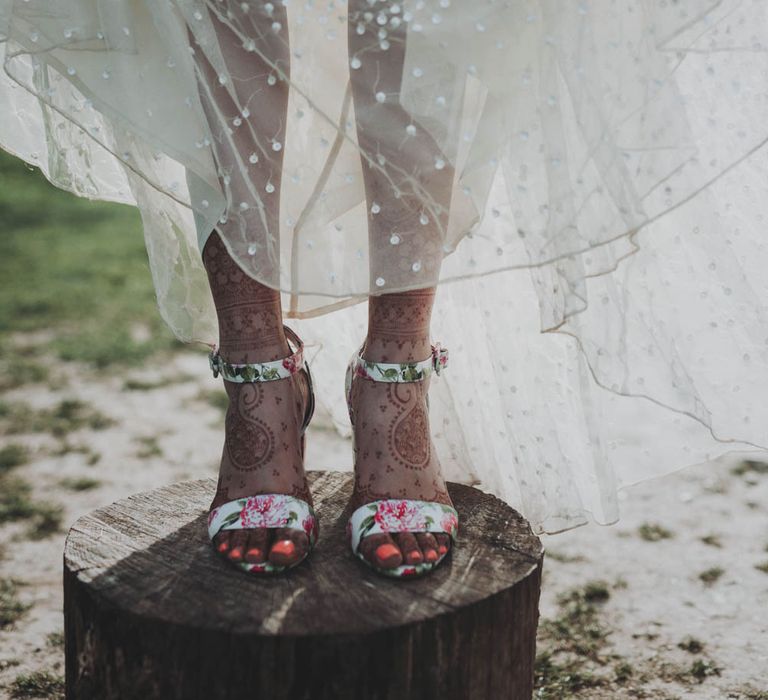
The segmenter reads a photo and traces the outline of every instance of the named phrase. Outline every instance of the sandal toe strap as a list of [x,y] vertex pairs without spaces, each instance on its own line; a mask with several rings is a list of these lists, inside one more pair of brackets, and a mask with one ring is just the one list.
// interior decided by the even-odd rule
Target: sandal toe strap
[[212,539],[222,530],[236,530],[260,528],[287,528],[305,532],[309,539],[310,548],[314,546],[318,533],[318,520],[312,507],[306,502],[295,497],[283,494],[262,494],[229,501],[212,510],[208,517],[208,537]]
[[449,534],[454,542],[458,534],[458,513],[453,507],[436,502],[408,499],[383,499],[366,504],[355,510],[348,521],[347,531],[353,553],[359,556],[358,547],[362,538],[369,535],[381,533],[410,532],[428,532]]

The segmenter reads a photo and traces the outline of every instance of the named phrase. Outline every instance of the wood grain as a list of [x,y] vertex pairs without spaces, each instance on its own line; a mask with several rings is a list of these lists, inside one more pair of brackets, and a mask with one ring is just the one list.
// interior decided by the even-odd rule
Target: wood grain
[[543,550],[524,519],[502,501],[471,487],[451,483],[448,488],[460,517],[460,538],[453,552],[433,573],[415,580],[393,580],[380,576],[352,556],[344,533],[353,478],[349,472],[308,472],[320,524],[319,540],[309,559],[286,574],[274,577],[257,577],[231,567],[214,553],[206,534],[207,509],[215,488],[214,480],[184,482],[135,495],[88,514],[74,524],[65,543],[64,565],[67,692],[68,699],[257,698],[302,700],[377,699],[530,698]]

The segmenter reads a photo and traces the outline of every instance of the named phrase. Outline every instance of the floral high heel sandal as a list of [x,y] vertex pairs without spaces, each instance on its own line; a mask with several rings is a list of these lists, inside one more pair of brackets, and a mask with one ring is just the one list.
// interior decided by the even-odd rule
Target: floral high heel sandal
[[[313,508],[305,501],[289,495],[268,493],[245,497],[224,503],[211,511],[208,518],[208,533],[211,540],[222,530],[265,528],[287,528],[306,532],[309,542],[306,555],[289,566],[276,565],[268,561],[261,563],[227,561],[249,572],[268,573],[279,572],[295,566],[304,560],[317,541],[319,524]],[[284,326],[286,335],[296,348],[293,354],[283,359],[262,363],[231,364],[221,358],[216,347],[210,352],[209,362],[215,378],[220,374],[224,380],[237,383],[273,381],[287,378],[300,371],[304,371],[307,377],[309,398],[301,430],[301,453],[303,458],[305,445],[305,431],[313,415],[315,404],[311,375],[303,356],[303,343],[292,329]]]
[[[422,532],[445,533],[451,535],[452,549],[458,534],[458,512],[452,507],[441,503],[410,499],[383,499],[371,502],[357,508],[352,514],[347,524],[347,534],[353,554],[379,573],[393,577],[409,577],[422,574],[432,570],[445,558],[447,552],[433,562],[422,562],[418,564],[406,564],[391,568],[377,567],[364,557],[359,550],[359,545],[363,537],[379,533],[409,532],[416,533]],[[347,368],[345,379],[345,393],[351,422],[354,427],[354,413],[351,406],[351,390],[353,378],[357,377],[376,382],[414,382],[423,380],[432,373],[439,375],[441,370],[447,366],[448,350],[437,344],[432,345],[432,353],[430,357],[417,362],[399,363],[384,363],[367,361],[361,357],[362,346],[353,356]],[[426,399],[428,409],[429,401],[428,395]]]

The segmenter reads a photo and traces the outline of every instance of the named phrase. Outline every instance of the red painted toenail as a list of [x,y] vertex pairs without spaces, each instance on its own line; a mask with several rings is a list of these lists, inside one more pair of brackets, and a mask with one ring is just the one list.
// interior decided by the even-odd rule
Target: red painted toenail
[[436,550],[432,549],[428,549],[425,553],[425,559],[429,562],[433,562],[437,560],[438,558],[438,554]]
[[406,556],[409,563],[420,563],[423,558],[422,553],[416,550],[411,550]]
[[258,548],[252,548],[247,551],[246,556],[248,557],[255,558],[259,557],[262,553],[262,551]]
[[229,557],[234,560],[238,560],[242,559],[243,553],[243,547],[237,546],[230,551]]
[[223,553],[224,552],[225,552],[229,549],[229,545],[225,540],[218,545],[218,551]]
[[440,555],[443,555],[447,553],[448,549],[446,545],[441,544],[440,546],[439,544],[438,550]]
[[400,558],[400,553],[397,547],[390,543],[383,543],[376,548],[375,553],[376,558],[384,565],[396,563]]
[[290,556],[294,554],[296,549],[295,544],[290,540],[282,540],[275,543],[272,547],[271,552],[276,554],[280,554],[286,556]]

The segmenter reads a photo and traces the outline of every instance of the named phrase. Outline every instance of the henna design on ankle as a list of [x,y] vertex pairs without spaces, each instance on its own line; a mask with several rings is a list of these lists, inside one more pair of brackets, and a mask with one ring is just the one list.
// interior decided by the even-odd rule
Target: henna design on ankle
[[422,404],[424,399],[422,386],[395,383],[387,385],[387,398],[397,411],[390,424],[388,441],[390,456],[408,469],[421,470],[429,466],[431,451],[431,442],[428,418],[425,408]]
[[428,356],[431,350],[430,339],[430,322],[435,293],[434,287],[383,295],[369,298],[369,314],[368,331],[363,356],[367,359],[385,362],[419,361]]
[[244,384],[238,393],[236,404],[227,412],[226,421],[227,438],[226,443],[227,454],[233,467],[240,471],[254,471],[270,461],[275,453],[275,436],[273,430],[260,418],[256,415],[256,411],[263,401],[263,388],[257,384]]
[[355,452],[354,457],[355,477],[352,501],[355,507],[374,500],[390,498],[410,498],[452,504],[442,477],[439,462],[433,448],[429,427],[426,399],[428,380],[412,383],[378,383],[354,376],[351,399],[357,416],[361,415],[361,409],[367,405],[366,416],[355,424]]
[[269,361],[289,355],[289,347],[283,330],[280,293],[252,279],[241,269],[228,253],[222,240],[216,233],[212,233],[203,251],[203,259],[210,282],[219,321],[220,350],[229,362]]

